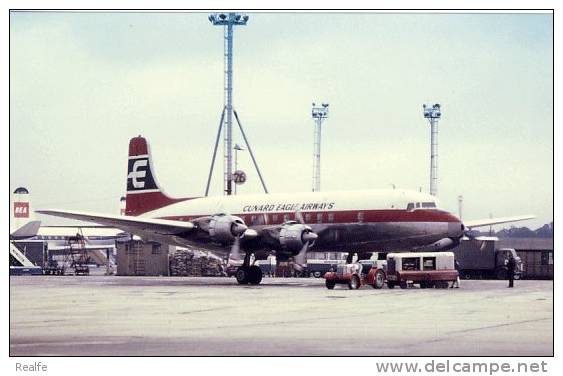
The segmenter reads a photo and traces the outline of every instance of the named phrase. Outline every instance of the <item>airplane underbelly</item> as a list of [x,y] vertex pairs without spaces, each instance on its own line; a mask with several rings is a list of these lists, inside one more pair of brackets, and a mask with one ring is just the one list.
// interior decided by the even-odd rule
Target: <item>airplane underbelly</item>
[[448,224],[444,222],[381,222],[379,223],[358,223],[342,225],[343,224],[333,225],[328,224],[320,225],[312,225],[313,229],[319,236],[313,250],[318,250],[329,249],[334,250],[338,249],[349,250],[352,248],[365,249],[390,248],[405,248],[421,246],[432,243],[444,237],[447,237],[448,231]]

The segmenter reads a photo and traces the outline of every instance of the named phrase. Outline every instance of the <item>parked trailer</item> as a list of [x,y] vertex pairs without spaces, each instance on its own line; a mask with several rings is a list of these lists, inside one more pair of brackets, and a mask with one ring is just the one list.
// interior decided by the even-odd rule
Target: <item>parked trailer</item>
[[402,288],[407,288],[409,283],[418,284],[422,288],[447,288],[450,282],[456,281],[458,277],[458,272],[455,268],[454,256],[453,252],[418,252],[414,253],[391,253],[387,255],[387,269],[386,273],[387,285],[390,289],[398,285]]
[[507,262],[510,255],[514,257],[516,262],[515,279],[519,279],[522,273],[523,267],[522,261],[513,248],[507,248],[495,249],[495,241],[491,240],[479,241],[474,240],[463,242],[453,250],[455,257],[459,264],[459,269],[460,277],[466,279],[494,278],[499,279],[507,279]]

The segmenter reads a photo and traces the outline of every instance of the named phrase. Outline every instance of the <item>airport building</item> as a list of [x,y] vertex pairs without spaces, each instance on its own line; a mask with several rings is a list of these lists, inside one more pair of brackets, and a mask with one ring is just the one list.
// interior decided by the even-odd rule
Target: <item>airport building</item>
[[117,261],[117,275],[124,276],[169,276],[169,270],[168,247],[155,242],[146,242],[134,240],[120,240],[116,241]]
[[553,253],[554,251],[553,238],[500,238],[496,245],[497,249],[502,248],[514,248],[523,262],[523,278],[530,279],[553,279],[554,270],[553,265]]

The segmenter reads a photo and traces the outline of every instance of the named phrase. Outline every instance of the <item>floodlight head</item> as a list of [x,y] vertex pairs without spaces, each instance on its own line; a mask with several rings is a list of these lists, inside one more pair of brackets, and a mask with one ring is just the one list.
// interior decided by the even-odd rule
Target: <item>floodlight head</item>
[[208,18],[210,22],[214,25],[219,25],[223,26],[226,25],[246,25],[249,18],[249,16],[245,14],[239,13],[227,13],[221,12],[223,13],[217,13],[211,14]]
[[440,104],[429,105],[423,104],[423,113],[425,118],[432,119],[440,119],[441,115]]

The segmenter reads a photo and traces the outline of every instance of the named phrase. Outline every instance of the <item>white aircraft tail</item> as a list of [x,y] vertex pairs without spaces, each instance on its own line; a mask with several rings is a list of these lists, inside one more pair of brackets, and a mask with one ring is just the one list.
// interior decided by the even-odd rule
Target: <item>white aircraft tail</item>
[[24,226],[30,222],[33,221],[34,217],[31,206],[31,201],[29,191],[23,187],[19,187],[13,192],[12,196],[10,222],[10,233],[22,228]]

